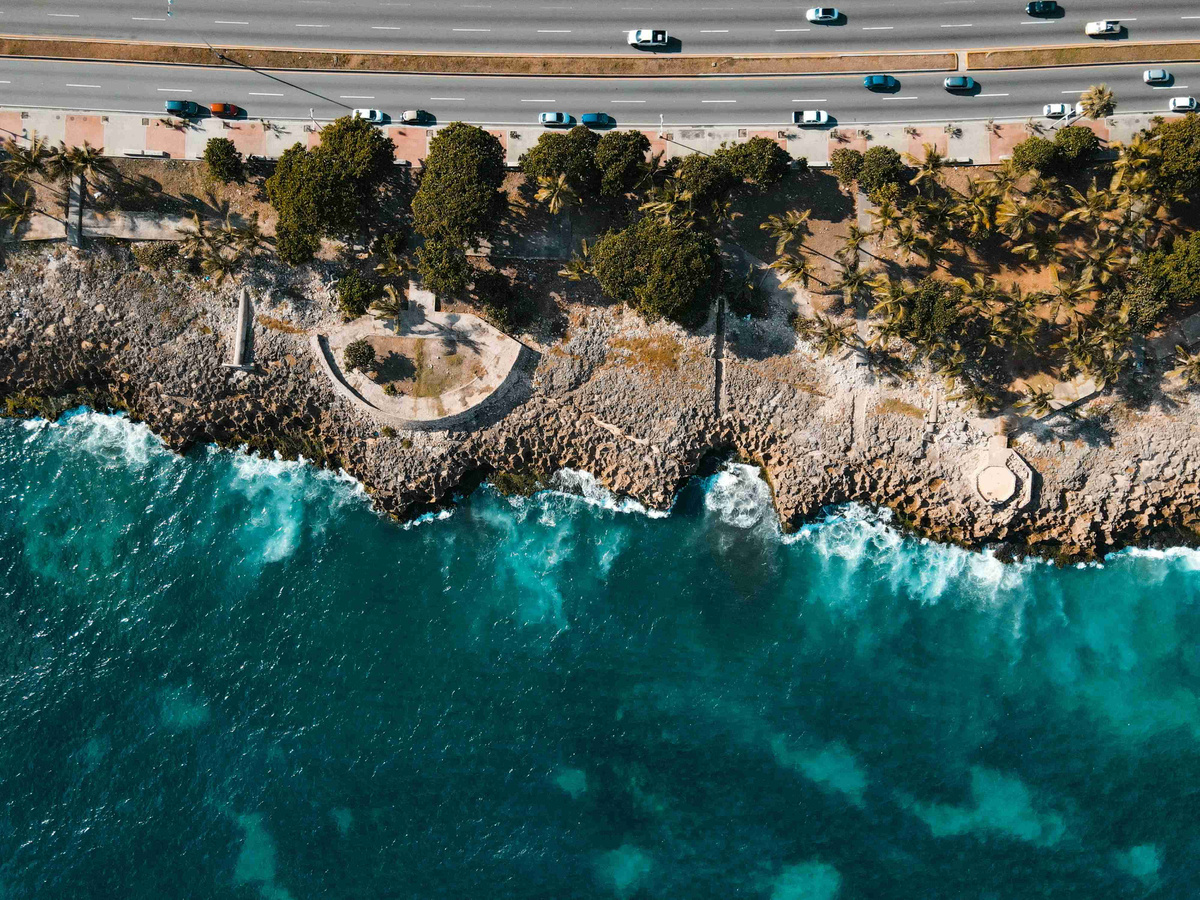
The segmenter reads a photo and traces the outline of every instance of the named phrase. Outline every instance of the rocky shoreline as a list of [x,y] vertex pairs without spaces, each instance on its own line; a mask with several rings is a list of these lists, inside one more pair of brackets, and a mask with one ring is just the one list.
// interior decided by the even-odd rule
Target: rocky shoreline
[[520,473],[527,484],[565,467],[587,470],[609,489],[657,509],[669,508],[678,489],[714,454],[737,455],[764,467],[784,529],[793,529],[829,505],[854,501],[894,509],[898,523],[930,538],[975,547],[999,545],[1064,561],[1089,559],[1131,544],[1191,543],[1200,524],[1200,488],[1197,484],[1200,414],[1187,395],[1154,398],[1143,410],[1104,396],[1091,402],[1085,421],[1058,416],[999,437],[1033,470],[1028,503],[989,504],[976,491],[975,476],[981,455],[996,445],[998,420],[979,420],[968,408],[945,399],[936,380],[899,384],[857,365],[856,356],[822,359],[794,338],[781,308],[763,322],[730,321],[724,334],[715,320],[697,333],[645,322],[618,308],[564,304],[569,323],[562,338],[525,336],[536,357],[504,404],[467,432],[391,432],[335,392],[311,354],[309,333],[336,318],[320,275],[259,269],[246,278],[258,301],[253,336],[253,373],[226,369],[236,319],[232,287],[213,289],[184,276],[140,272],[125,247],[99,244],[83,254],[60,245],[14,252],[0,276],[0,394],[10,415],[53,415],[67,402],[128,412],[179,452],[208,441],[304,458],[345,471],[364,485],[380,509],[404,519],[445,503],[490,472]]

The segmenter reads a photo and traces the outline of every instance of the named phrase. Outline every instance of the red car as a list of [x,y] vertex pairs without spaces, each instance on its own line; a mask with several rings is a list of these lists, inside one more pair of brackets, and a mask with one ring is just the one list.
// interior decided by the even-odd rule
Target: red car
[[220,118],[237,118],[243,111],[237,106],[230,103],[214,103],[210,105],[210,111],[213,116]]

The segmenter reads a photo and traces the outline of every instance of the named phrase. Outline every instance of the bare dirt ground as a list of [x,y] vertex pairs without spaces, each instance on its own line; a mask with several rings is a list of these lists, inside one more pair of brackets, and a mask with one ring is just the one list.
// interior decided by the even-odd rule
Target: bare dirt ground
[[391,385],[397,393],[420,398],[438,396],[486,373],[476,352],[469,347],[454,341],[428,338],[411,338],[372,336],[367,340],[375,350],[378,364],[373,380],[382,386]]

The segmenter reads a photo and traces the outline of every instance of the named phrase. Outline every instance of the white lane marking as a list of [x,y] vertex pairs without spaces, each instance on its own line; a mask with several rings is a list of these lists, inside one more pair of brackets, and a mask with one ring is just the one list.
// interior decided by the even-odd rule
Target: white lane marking
[[64,17],[77,18],[81,16],[78,14],[67,14],[51,13],[47,13],[47,17]]
[[102,85],[90,84],[75,84],[69,83],[64,86],[76,88],[100,88]]
[[569,6],[542,6],[541,9],[552,10],[569,10],[574,8]]
[[643,104],[647,102],[646,100],[612,100],[608,102],[615,104]]
[[316,28],[325,28],[330,27],[326,24],[316,24],[298,23],[293,27]]
[[728,29],[723,30],[701,30],[700,33],[729,33]]
[[371,26],[371,30],[403,30],[405,26]]
[[861,30],[893,30],[895,26],[864,26]]
[[735,103],[739,101],[733,100],[702,100],[701,103]]
[[1009,96],[1009,93],[982,93],[977,95],[976,94],[976,98],[991,97],[1004,97]]
[[251,24],[247,21],[216,20],[213,24],[232,25],[248,25]]
[[1200,16],[1194,16],[1191,15],[1187,16],[1182,16],[1179,18],[1187,20],[1194,19],[1200,19]]
[[340,95],[340,99],[365,99],[369,100],[376,98],[374,96],[360,95]]
[[915,100],[920,99],[916,96],[885,96],[880,99],[894,101],[911,100]]
[[1024,21],[1018,24],[1025,25],[1047,25],[1054,24],[1050,21],[1046,20],[1038,20],[1034,21]]
[[1080,94],[1084,93],[1086,89],[1081,89],[1077,90],[1064,90],[1060,92],[1066,94]]
[[430,101],[465,101],[465,98],[459,97],[429,97]]
[[553,103],[557,101],[551,99],[534,99],[522,99],[518,102],[548,103]]
[[539,29],[536,33],[552,33],[556,34],[563,33],[572,33],[571,30],[557,30],[543,29]]
[[784,29],[775,29],[775,33],[790,32],[807,32],[812,30],[808,28],[786,28]]
[[801,102],[829,102],[827,98],[793,98],[790,102],[796,103]]
[[281,97],[285,95],[281,93],[255,92],[248,92],[250,96],[258,96]]
[[969,27],[973,27],[973,23],[967,23],[963,24],[942,24],[938,27],[945,28],[954,28]]
[[452,31],[457,32],[490,32],[491,29],[483,28],[453,28]]
[[159,88],[155,90],[159,92],[178,93],[190,93],[194,91],[190,89]]
[[1151,89],[1158,90],[1183,90],[1188,89],[1189,85],[1172,85],[1168,86],[1155,86]]
[[0,81],[0,84],[11,84],[11,81]]
[[136,21],[166,21],[166,18],[162,17],[131,17],[131,20]]

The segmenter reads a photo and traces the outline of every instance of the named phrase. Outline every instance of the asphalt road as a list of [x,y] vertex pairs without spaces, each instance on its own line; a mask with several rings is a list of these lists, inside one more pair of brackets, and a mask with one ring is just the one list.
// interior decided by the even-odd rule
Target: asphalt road
[[1200,39],[1200,4],[1195,0],[1063,0],[1064,16],[1056,19],[1034,19],[1024,13],[1024,0],[926,0],[917,4],[889,0],[844,0],[842,23],[833,26],[811,25],[804,18],[808,3],[765,0],[409,0],[0,0],[0,31],[9,34],[198,42],[204,39],[214,44],[348,49],[531,53],[639,53],[625,44],[624,32],[637,27],[666,28],[679,42],[678,49],[686,53],[856,51],[947,49],[1088,42],[1083,25],[1092,19],[1119,19],[1126,27],[1125,40]]
[[607,112],[622,126],[658,126],[660,114],[667,125],[789,125],[792,109],[823,108],[841,124],[854,124],[1016,118],[1040,115],[1044,102],[1074,102],[1089,85],[1103,81],[1115,90],[1119,112],[1165,112],[1171,95],[1200,95],[1200,64],[1169,66],[1176,83],[1168,89],[1154,89],[1141,82],[1143,66],[1095,67],[983,73],[975,96],[952,95],[942,88],[942,74],[903,75],[894,93],[876,94],[863,89],[861,76],[715,77],[698,79],[606,79],[446,76],[288,72],[265,73],[230,69],[0,59],[0,96],[7,107],[39,107],[161,114],[166,99],[190,99],[202,104],[220,101],[234,102],[256,118],[308,118],[310,107],[318,119],[334,118],[352,107],[372,107],[394,115],[413,106],[427,110],[440,122],[463,120],[480,124],[533,125],[540,111]]

